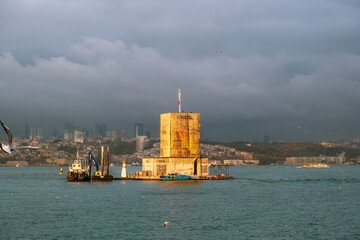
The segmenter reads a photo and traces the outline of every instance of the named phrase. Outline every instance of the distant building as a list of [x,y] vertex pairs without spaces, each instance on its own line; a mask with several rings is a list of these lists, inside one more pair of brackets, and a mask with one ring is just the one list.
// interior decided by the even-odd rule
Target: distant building
[[254,154],[249,152],[240,151],[236,151],[235,154],[235,156],[239,157],[239,159],[248,160],[253,160],[254,156]]
[[150,139],[151,138],[151,134],[150,130],[146,130],[145,132],[145,136],[146,136]]
[[68,130],[69,129],[64,129],[64,140],[67,141],[73,141],[74,137],[73,138],[73,133]]
[[150,143],[148,138],[146,137],[148,136],[137,136],[136,139],[136,149],[137,151],[142,150],[150,145],[148,144]]
[[119,129],[118,134],[118,135],[120,139],[121,140],[125,139],[125,133],[123,129]]
[[106,136],[106,132],[108,129],[107,124],[106,123],[102,123],[101,126],[102,132],[101,133],[102,137],[105,137]]
[[59,130],[55,129],[54,128],[52,136],[54,137],[58,137],[59,136],[58,131]]
[[259,164],[259,160],[246,160],[236,159],[232,159],[230,160],[224,160],[224,164],[227,165],[239,166],[240,165],[257,165]]
[[270,136],[268,135],[264,135],[264,143],[270,143]]
[[111,138],[112,132],[112,130],[107,130],[106,133],[106,137]]
[[107,130],[106,133],[106,137],[110,139],[109,140],[113,141],[117,141],[118,137],[118,131],[116,130]]
[[227,165],[231,165],[236,166],[243,165],[244,160],[236,159],[232,159],[230,160],[224,160],[223,164]]
[[85,140],[84,136],[84,132],[83,131],[75,130],[74,130],[74,142],[77,143],[84,143],[84,138]]
[[138,136],[144,136],[144,127],[142,123],[135,123],[134,128],[134,137],[136,138]]
[[74,129],[74,124],[71,122],[65,122],[64,125],[64,129],[68,129],[71,133]]
[[31,128],[30,131],[30,139],[33,140],[37,139],[38,140],[43,138],[43,133],[41,128]]
[[93,137],[97,138],[101,138],[103,136],[102,133],[103,135],[103,130],[101,125],[99,124],[95,124],[94,129],[95,136]]
[[33,140],[36,138],[36,129],[35,128],[31,128],[30,131],[30,139]]
[[313,163],[320,163],[331,164],[340,165],[344,163],[345,162],[345,158],[344,156],[334,157],[329,157],[321,156],[319,157],[290,157],[286,158],[284,165],[299,165]]
[[43,133],[42,128],[37,128],[37,138],[39,139],[43,139]]
[[25,135],[23,136],[27,139],[30,139],[30,130],[29,125],[30,124],[26,123],[25,128]]

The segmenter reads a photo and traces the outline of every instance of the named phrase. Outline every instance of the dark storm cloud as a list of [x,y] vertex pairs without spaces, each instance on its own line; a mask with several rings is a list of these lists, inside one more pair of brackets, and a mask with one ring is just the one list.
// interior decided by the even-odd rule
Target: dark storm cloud
[[[261,138],[265,134],[271,135],[273,139],[290,139],[301,140],[358,136],[360,115],[359,111],[360,69],[360,8],[357,1],[225,1],[85,1],[0,1],[0,81],[1,119],[9,119],[20,132],[25,123],[53,128],[62,125],[64,121],[72,121],[79,125],[91,125],[96,122],[108,122],[111,127],[123,127],[130,135],[132,123],[142,121],[154,132],[158,132],[159,113],[177,110],[177,89],[181,87],[183,94],[183,106],[186,111],[200,112],[206,139],[244,139]],[[215,53],[220,48],[224,53]]]

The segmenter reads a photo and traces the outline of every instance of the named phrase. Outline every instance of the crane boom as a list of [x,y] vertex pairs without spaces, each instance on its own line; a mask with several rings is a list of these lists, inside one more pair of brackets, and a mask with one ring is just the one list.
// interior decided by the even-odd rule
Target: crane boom
[[96,168],[96,171],[99,171],[99,167],[96,160],[95,159],[92,153],[91,152],[90,150],[88,154],[89,155],[88,160],[88,165],[90,162],[90,155],[92,160],[92,161],[94,164]]

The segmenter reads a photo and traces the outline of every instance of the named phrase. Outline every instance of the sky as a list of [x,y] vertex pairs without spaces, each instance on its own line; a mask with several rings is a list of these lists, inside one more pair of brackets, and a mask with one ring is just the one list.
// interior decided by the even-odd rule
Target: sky
[[107,123],[109,128],[123,128],[128,138],[133,135],[134,123],[140,122],[155,136],[159,136],[160,113],[178,112],[177,99],[178,88],[182,89],[182,105],[184,112],[199,112],[201,117],[202,139],[230,141],[263,140],[264,135],[269,135],[272,141],[315,141],[360,137],[360,2],[356,0],[306,0],[300,1],[278,0],[180,0],[137,0],[62,0],[0,0],[0,119],[8,125],[15,135],[23,135],[26,123],[49,134],[55,129],[61,132],[66,121],[80,127],[93,127],[95,123]]

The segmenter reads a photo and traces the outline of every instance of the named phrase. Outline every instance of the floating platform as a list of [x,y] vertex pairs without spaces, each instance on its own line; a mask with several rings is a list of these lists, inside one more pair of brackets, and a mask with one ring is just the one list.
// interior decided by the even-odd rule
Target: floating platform
[[302,168],[329,168],[329,165],[321,163],[314,164],[310,163],[311,164],[304,164],[303,163]]
[[103,175],[99,176],[92,176],[90,180],[90,181],[95,182],[110,182],[114,180],[112,179],[114,179],[112,175]]
[[[185,180],[176,180],[179,181],[193,181],[210,180],[232,180],[237,179],[233,177],[217,176],[198,176],[195,178],[193,178]],[[122,178],[113,178],[114,182],[116,180],[131,180],[150,181],[165,181],[160,177],[142,177],[128,176],[130,177]]]

